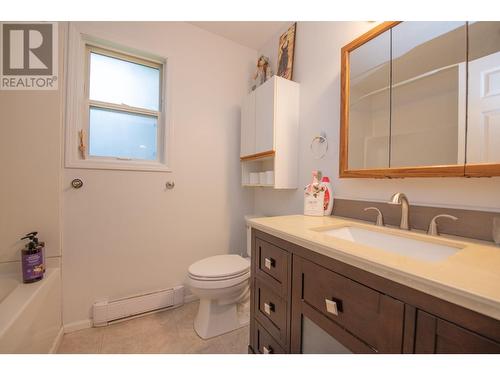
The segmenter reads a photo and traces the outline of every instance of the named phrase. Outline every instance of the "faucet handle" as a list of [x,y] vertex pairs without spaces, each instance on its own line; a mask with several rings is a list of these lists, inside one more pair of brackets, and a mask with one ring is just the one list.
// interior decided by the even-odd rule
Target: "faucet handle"
[[434,236],[438,236],[439,234],[437,222],[437,219],[443,217],[451,219],[455,221],[459,219],[458,218],[454,216],[446,214],[439,214],[441,215],[436,215],[431,221],[429,225],[427,234],[430,235]]
[[376,225],[379,226],[384,226],[383,216],[381,210],[376,207],[368,207],[363,209],[365,210],[363,211],[375,210],[378,214],[377,213]]

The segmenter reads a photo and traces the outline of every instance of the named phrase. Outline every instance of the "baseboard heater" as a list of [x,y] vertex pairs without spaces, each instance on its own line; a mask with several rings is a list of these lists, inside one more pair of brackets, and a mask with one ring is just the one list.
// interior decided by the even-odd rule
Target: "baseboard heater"
[[96,302],[93,306],[93,326],[97,327],[107,325],[112,322],[137,315],[170,307],[177,307],[184,303],[184,286],[178,286],[173,288],[137,295],[111,301],[104,301]]

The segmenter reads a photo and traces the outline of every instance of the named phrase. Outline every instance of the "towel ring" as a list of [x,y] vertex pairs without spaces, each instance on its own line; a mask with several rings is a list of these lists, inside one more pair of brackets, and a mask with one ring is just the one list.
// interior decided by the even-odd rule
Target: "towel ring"
[[[328,141],[325,134],[323,132],[322,134],[314,137],[313,138],[310,145],[310,149],[316,159],[321,159],[327,154],[328,150]],[[320,148],[322,144],[324,148],[320,153],[316,154],[316,150],[315,152],[314,147],[315,143],[317,146],[317,148]]]

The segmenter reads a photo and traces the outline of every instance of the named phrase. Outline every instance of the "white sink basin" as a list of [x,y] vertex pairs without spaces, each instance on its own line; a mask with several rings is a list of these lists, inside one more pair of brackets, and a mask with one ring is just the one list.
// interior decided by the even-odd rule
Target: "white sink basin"
[[341,228],[322,230],[321,233],[341,239],[394,253],[426,261],[440,261],[454,254],[462,249],[461,247],[455,247],[445,244],[441,244],[415,239],[393,234],[351,226],[346,226]]

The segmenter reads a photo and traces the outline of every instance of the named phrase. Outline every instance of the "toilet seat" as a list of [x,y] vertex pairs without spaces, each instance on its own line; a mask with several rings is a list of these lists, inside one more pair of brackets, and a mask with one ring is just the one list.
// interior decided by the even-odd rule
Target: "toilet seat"
[[227,254],[225,255],[219,255],[206,258],[196,262],[191,265],[188,270],[189,277],[194,280],[207,281],[217,281],[234,279],[246,274],[249,273],[250,267],[250,261],[247,259],[235,254]]
[[193,280],[204,281],[211,282],[218,281],[231,280],[245,275],[249,273],[249,269],[239,274],[231,275],[233,276],[221,277],[202,277],[196,276],[189,274],[188,277]]
[[238,276],[224,279],[213,279],[209,280],[205,279],[197,279],[188,274],[188,283],[191,288],[194,288],[208,290],[213,290],[229,288],[248,281],[250,277],[250,271],[249,271]]

